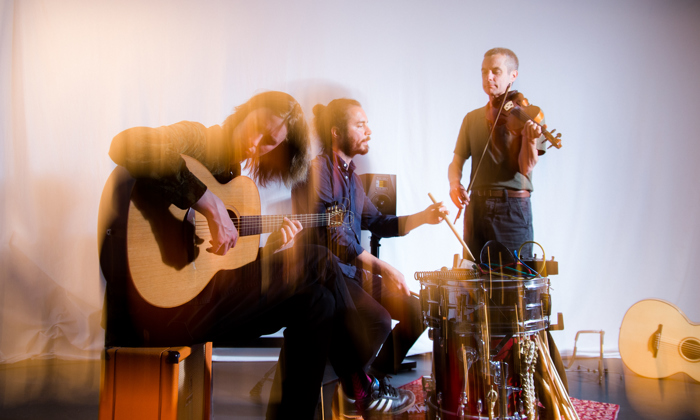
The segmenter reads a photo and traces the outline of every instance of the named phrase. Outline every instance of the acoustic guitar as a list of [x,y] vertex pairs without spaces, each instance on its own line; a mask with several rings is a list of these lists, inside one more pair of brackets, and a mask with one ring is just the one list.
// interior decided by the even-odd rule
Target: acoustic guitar
[[[278,230],[282,225],[284,217],[300,221],[304,228],[342,225],[345,212],[339,207],[330,208],[325,214],[285,215],[260,215],[261,206],[259,193],[254,182],[248,177],[240,176],[225,184],[219,183],[201,163],[183,154],[188,169],[224,202],[239,234],[237,245],[223,256],[208,252],[211,237],[206,218],[192,209],[182,210],[161,198],[157,189],[146,181],[134,180],[123,167],[116,167],[104,189],[100,206],[98,234],[101,267],[107,281],[125,275],[130,277],[136,290],[146,301],[155,306],[166,308],[178,306],[196,297],[219,270],[238,268],[255,260],[258,256],[260,235]],[[116,266],[126,264],[126,270]]]
[[633,305],[624,316],[620,329],[619,340],[619,349],[622,360],[628,368],[637,374],[649,378],[664,378],[679,372],[683,372],[700,382],[700,326],[690,322],[686,316],[674,305],[661,300],[651,299],[641,301]]

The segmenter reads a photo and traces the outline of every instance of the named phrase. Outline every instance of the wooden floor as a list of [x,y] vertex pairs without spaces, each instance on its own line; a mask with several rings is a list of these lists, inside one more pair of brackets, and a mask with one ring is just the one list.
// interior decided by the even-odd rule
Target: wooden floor
[[[34,360],[0,366],[0,420],[48,419],[95,420],[97,416],[100,380],[100,361],[85,361]],[[621,408],[618,416],[620,420],[647,419],[700,420],[700,383],[681,373],[662,380],[653,380],[640,377],[629,371],[619,359],[605,359],[603,380],[600,384],[597,370],[597,359],[577,359],[568,373],[570,395],[577,398],[619,404]],[[271,381],[264,382],[260,399],[250,397],[250,391],[273,365],[272,361],[253,362],[214,362],[214,418],[218,420],[239,419],[263,419]],[[412,356],[417,363],[417,369],[397,375],[392,379],[392,384],[400,386],[430,372],[430,354]]]

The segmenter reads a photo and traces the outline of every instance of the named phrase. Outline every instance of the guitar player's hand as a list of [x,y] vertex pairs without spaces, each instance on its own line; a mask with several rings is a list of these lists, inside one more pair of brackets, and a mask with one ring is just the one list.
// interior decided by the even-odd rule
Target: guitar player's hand
[[291,220],[285,217],[281,228],[271,234],[266,243],[265,248],[273,250],[276,252],[289,248],[293,245],[295,236],[304,228],[298,220]]
[[208,189],[203,196],[191,207],[206,217],[212,238],[210,241],[211,247],[206,251],[220,255],[224,255],[231,249],[235,247],[239,236],[237,230],[234,225],[222,200]]

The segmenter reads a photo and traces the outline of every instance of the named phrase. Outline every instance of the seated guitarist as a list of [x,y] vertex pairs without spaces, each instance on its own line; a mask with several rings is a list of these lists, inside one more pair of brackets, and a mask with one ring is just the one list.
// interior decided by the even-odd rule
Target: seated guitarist
[[[342,273],[325,248],[293,244],[295,236],[302,228],[301,223],[285,218],[283,226],[271,235],[260,257],[243,267],[219,271],[196,297],[183,305],[167,308],[153,306],[140,296],[128,279],[129,274],[123,269],[106,272],[107,329],[106,342],[107,346],[171,346],[210,341],[219,346],[231,345],[240,340],[272,333],[286,326],[284,350],[281,355],[281,402],[269,406],[268,417],[307,419],[313,418],[317,403],[332,331],[338,331],[339,314],[351,313],[354,308],[342,280]],[[206,217],[212,238],[207,252],[224,255],[236,246],[238,233],[222,201],[187,168],[181,154],[192,157],[204,165],[220,183],[228,182],[240,174],[244,160],[258,184],[279,181],[291,186],[305,178],[309,162],[309,135],[301,107],[290,95],[280,92],[266,92],[255,96],[239,107],[219,126],[206,127],[196,122],[183,122],[157,128],[138,127],[123,131],[114,138],[109,153],[114,162],[127,169],[138,185],[146,185],[151,192],[146,197],[157,196],[182,209],[192,208]],[[355,347],[335,351],[333,359],[342,361],[346,370],[358,365],[355,376],[365,376],[361,369],[368,356]],[[114,250],[120,246],[114,245],[101,248]]]

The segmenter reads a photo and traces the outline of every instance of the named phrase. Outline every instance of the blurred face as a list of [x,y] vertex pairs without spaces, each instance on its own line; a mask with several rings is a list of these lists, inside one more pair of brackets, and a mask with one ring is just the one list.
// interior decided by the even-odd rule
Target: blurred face
[[501,95],[506,91],[508,84],[514,82],[518,74],[517,70],[509,71],[506,65],[507,61],[507,57],[502,54],[496,54],[485,57],[482,64],[482,86],[486,94],[491,98]]
[[338,143],[338,149],[348,157],[351,158],[357,155],[364,155],[368,153],[369,149],[368,143],[372,132],[368,125],[368,121],[364,110],[358,106],[352,106],[347,110],[348,118],[345,136],[340,135]]
[[242,122],[237,125],[233,131],[232,137],[232,141],[234,145],[243,159],[247,159],[261,156],[269,152],[275,148],[285,140],[287,136],[287,127],[282,118],[274,114],[267,108],[259,108],[250,112]]

